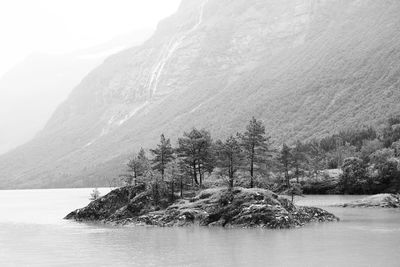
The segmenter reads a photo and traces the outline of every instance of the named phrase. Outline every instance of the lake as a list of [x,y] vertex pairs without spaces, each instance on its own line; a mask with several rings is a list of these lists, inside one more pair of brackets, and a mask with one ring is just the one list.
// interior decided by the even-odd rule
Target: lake
[[[89,203],[88,197],[92,189],[49,189],[45,190],[0,190],[0,266],[400,266],[400,210],[388,209],[368,209],[327,207],[331,204],[362,198],[362,196],[308,196],[296,199],[297,204],[318,206],[326,209],[342,219],[337,223],[312,224],[302,228],[285,230],[200,228],[202,227],[176,228],[133,227],[113,227],[102,225],[78,223],[61,219],[68,213]],[[102,194],[108,193],[109,189],[99,189]]]

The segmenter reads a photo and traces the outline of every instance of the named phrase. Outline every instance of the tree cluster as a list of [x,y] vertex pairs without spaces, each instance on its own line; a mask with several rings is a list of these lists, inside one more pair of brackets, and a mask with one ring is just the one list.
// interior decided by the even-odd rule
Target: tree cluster
[[159,143],[156,148],[150,150],[150,157],[147,156],[145,151],[142,147],[138,154],[134,154],[130,159],[127,165],[127,172],[121,176],[125,184],[132,185],[143,183],[154,189],[154,198],[159,199],[167,194],[172,201],[175,197],[176,192],[178,189],[182,198],[185,188],[189,188],[194,189],[203,187],[205,179],[213,173],[218,173],[227,179],[227,184],[231,189],[235,184],[235,179],[239,172],[248,177],[250,187],[254,187],[254,178],[257,173],[261,173],[265,168],[269,150],[270,143],[265,131],[265,128],[261,121],[252,118],[244,132],[233,135],[224,140],[218,140],[214,141],[209,131],[203,129],[199,130],[195,128],[188,132],[184,132],[182,136],[178,138],[176,147],[171,146],[171,141],[162,134]]
[[309,175],[325,169],[341,169],[343,173],[340,178],[339,188],[335,192],[354,194],[368,194],[384,192],[398,192],[400,189],[400,116],[389,118],[383,128],[377,129],[371,127],[367,127],[356,130],[347,130],[319,140],[315,139],[307,142],[303,142],[298,141],[294,146],[289,147],[284,144],[281,150],[279,160],[283,163],[286,178],[290,170],[292,175],[287,180],[295,176],[298,178],[301,173],[306,171]]
[[154,191],[155,199],[160,199],[167,194],[172,201],[177,191],[183,196],[186,189],[196,190],[204,187],[205,180],[211,177],[222,177],[230,188],[234,187],[238,182],[249,187],[260,186],[258,179],[272,176],[276,178],[274,182],[282,191],[301,192],[301,179],[317,175],[321,170],[342,168],[343,173],[340,178],[337,192],[348,193],[373,193],[387,191],[399,191],[400,184],[400,116],[389,119],[384,127],[380,129],[369,127],[356,130],[348,130],[320,139],[315,139],[305,142],[298,141],[290,145],[285,143],[279,148],[274,149],[262,121],[252,118],[242,133],[237,133],[223,140],[214,140],[208,130],[194,128],[177,139],[176,147],[172,146],[171,141],[162,134],[158,145],[153,149],[149,149],[150,157],[147,157],[145,150],[140,148],[139,153],[132,156],[127,165],[127,173],[121,176],[126,184],[135,185],[139,183],[145,183]]

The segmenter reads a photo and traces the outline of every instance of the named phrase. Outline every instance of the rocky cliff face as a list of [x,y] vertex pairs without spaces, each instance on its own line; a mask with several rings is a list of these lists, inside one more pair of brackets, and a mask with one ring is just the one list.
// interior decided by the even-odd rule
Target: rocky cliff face
[[398,45],[400,38],[400,3],[393,0],[374,1],[340,0],[184,0],[176,14],[161,22],[155,34],[140,47],[129,49],[109,58],[99,67],[89,74],[58,109],[42,132],[30,143],[0,158],[0,187],[25,187],[84,186],[104,183],[122,171],[127,155],[141,146],[148,147],[156,142],[162,132],[174,140],[182,131],[194,127],[208,127],[217,138],[242,129],[252,115],[263,119],[272,137],[279,142],[321,136],[341,128],[368,123],[378,123],[389,114],[400,110],[398,103],[400,99],[400,52]]

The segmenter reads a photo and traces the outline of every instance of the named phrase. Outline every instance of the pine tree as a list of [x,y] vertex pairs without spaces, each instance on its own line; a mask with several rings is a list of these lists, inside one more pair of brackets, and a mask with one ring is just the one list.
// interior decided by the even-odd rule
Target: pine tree
[[[201,187],[203,180],[203,176],[205,172],[210,172],[214,169],[213,149],[212,151],[213,144],[211,136],[209,132],[205,130],[198,130],[194,128],[189,132],[185,132],[181,138],[178,138],[178,156],[184,164],[190,171],[193,177],[192,184],[195,183]],[[200,181],[198,178],[199,175]]]
[[171,195],[171,201],[173,201],[175,196],[174,194],[175,190],[175,185],[176,183],[179,187],[180,197],[183,198],[183,194],[185,179],[186,176],[184,166],[179,158],[172,160],[167,166],[166,173],[166,175],[167,179],[170,185]]
[[266,161],[270,137],[266,137],[265,130],[265,126],[263,126],[262,122],[257,120],[253,117],[250,121],[246,128],[246,130],[243,134],[239,134],[241,141],[241,146],[244,152],[247,163],[248,170],[250,174],[251,181],[250,182],[250,188],[254,187],[254,172],[256,168],[259,168],[260,164]]
[[177,150],[178,156],[191,174],[192,176],[192,186],[194,183],[198,185],[199,183],[197,177],[197,153],[196,155],[197,150],[196,145],[194,141],[195,137],[192,130],[192,132],[188,133],[189,132],[184,132],[183,137],[179,138],[178,141],[178,148]]
[[132,185],[133,182],[135,186],[136,186],[139,179],[140,178],[144,176],[146,171],[150,168],[149,162],[146,156],[145,152],[143,148],[141,148],[138,154],[134,154],[129,160],[129,161],[127,165],[127,173],[122,175],[121,176],[126,184],[131,185]]
[[161,139],[159,144],[158,144],[156,149],[154,149],[150,150],[154,157],[152,161],[153,165],[153,168],[161,173],[161,176],[163,182],[164,180],[164,176],[167,165],[170,162],[174,159],[174,152],[170,142],[170,139],[166,139],[164,135],[165,134],[162,134],[160,139]]
[[224,142],[220,140],[216,141],[216,146],[217,166],[223,170],[228,174],[229,182],[229,189],[233,188],[234,184],[234,176],[236,172],[240,166],[242,158],[242,153],[240,145],[236,137],[231,136]]
[[201,131],[200,129],[200,135],[195,142],[196,142],[197,152],[197,164],[200,182],[200,187],[202,187],[203,182],[205,173],[211,173],[215,167],[215,161],[213,148],[214,148],[213,140],[212,140],[210,132],[206,130],[202,129]]

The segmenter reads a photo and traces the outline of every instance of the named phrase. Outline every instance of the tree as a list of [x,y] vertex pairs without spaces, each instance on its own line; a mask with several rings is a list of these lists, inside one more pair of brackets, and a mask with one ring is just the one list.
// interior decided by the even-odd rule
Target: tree
[[150,169],[150,166],[149,161],[143,148],[141,148],[138,154],[134,154],[129,160],[129,161],[127,165],[127,173],[122,175],[121,176],[126,184],[128,185],[132,185],[132,181],[136,187],[139,178],[143,177],[146,171]]
[[174,158],[174,152],[171,145],[170,140],[165,138],[164,134],[162,134],[160,139],[160,143],[158,144],[156,149],[152,149],[150,150],[154,157],[152,161],[154,169],[159,171],[161,174],[162,181],[164,181],[164,175],[167,164],[173,160]]
[[246,131],[242,134],[238,134],[241,140],[241,146],[245,156],[247,163],[248,170],[250,174],[250,187],[252,188],[254,185],[254,172],[257,166],[266,161],[266,154],[268,151],[269,141],[270,137],[266,137],[265,132],[265,126],[263,126],[262,122],[257,120],[253,117],[250,121],[246,127]]
[[139,151],[138,156],[138,160],[140,164],[139,172],[143,175],[150,170],[151,170],[151,165],[149,160],[144,149],[142,147]]
[[394,157],[395,153],[394,150],[385,148],[376,151],[369,156],[369,159],[371,163],[378,166],[385,163],[390,159]]
[[192,177],[192,186],[194,183],[198,185],[199,183],[197,177],[197,151],[194,133],[193,134],[193,131],[189,133],[188,132],[184,132],[183,137],[179,138],[178,139],[178,147],[177,152],[178,156],[182,161],[185,165],[187,169],[190,173]]
[[375,169],[378,170],[379,176],[378,175],[378,180],[377,182],[386,186],[390,184],[393,179],[397,176],[397,168],[398,162],[394,159],[395,151],[391,149],[383,148],[385,149],[378,150],[369,156],[370,160],[370,161],[374,166]]
[[400,140],[400,115],[396,115],[398,116],[393,116],[389,118],[386,126],[383,130],[382,138],[383,140],[384,146],[388,148],[389,147],[395,142],[399,140]]
[[234,184],[234,176],[236,172],[240,166],[242,158],[240,145],[238,141],[235,137],[231,136],[224,142],[219,139],[216,143],[217,166],[226,172],[229,178],[229,189],[233,188]]
[[168,163],[166,170],[166,176],[170,185],[171,194],[170,198],[172,202],[175,198],[175,184],[179,184],[179,187],[180,197],[183,198],[183,194],[185,179],[186,176],[184,166],[181,160],[177,159],[175,159]]
[[290,187],[289,175],[289,171],[291,164],[291,163],[293,160],[293,156],[292,156],[290,147],[289,147],[284,143],[280,152],[280,154],[278,158],[279,162],[280,162],[284,172],[286,185],[288,187]]
[[396,157],[400,157],[400,139],[399,141],[392,143],[391,149],[392,148],[394,152],[394,156]]
[[197,159],[198,165],[197,163],[200,182],[200,187],[202,187],[203,182],[205,173],[211,173],[215,167],[214,150],[213,152],[214,145],[211,136],[210,132],[207,131],[203,129],[204,130],[200,130],[200,135],[196,142],[197,150]]
[[374,140],[370,140],[364,141],[363,145],[360,151],[361,158],[362,158],[364,162],[369,162],[370,156],[370,155],[379,150],[383,148],[383,144],[380,140],[376,139]]
[[368,182],[365,165],[363,161],[359,158],[355,157],[345,158],[342,168],[343,174],[341,175],[340,182],[343,188],[344,193],[354,194],[355,193],[365,193]]
[[398,184],[399,179],[400,177],[400,173],[398,167],[399,162],[393,158],[389,158],[385,163],[379,165],[380,183],[386,188],[393,183]]
[[350,143],[347,143],[339,145],[332,151],[327,152],[325,156],[327,163],[326,167],[330,169],[336,169],[340,167],[343,163],[344,159],[349,157],[354,156],[357,154],[357,149],[356,147],[349,144]]
[[[186,166],[191,172],[193,179],[192,181],[198,185],[202,186],[203,178],[205,172],[211,172],[214,168],[213,148],[213,144],[211,136],[209,132],[205,130],[198,130],[194,128],[189,132],[185,132],[181,138],[178,138],[178,148],[177,150],[178,156]],[[200,179],[198,181],[198,174]]]
[[295,146],[292,148],[292,152],[293,166],[295,169],[295,174],[297,182],[298,183],[299,183],[300,167],[301,169],[306,162],[306,157],[304,148],[303,144],[299,141],[297,141]]
[[318,141],[314,139],[306,144],[305,146],[306,154],[309,170],[314,172],[315,173],[322,169],[326,166],[326,154],[319,144],[319,142]]
[[160,174],[151,169],[150,169],[145,173],[144,177],[146,181],[146,187],[151,191],[154,204],[156,206],[160,204],[160,201],[162,197],[163,197],[166,190],[165,189],[165,185],[164,183],[160,183]]
[[292,196],[291,197],[291,202],[294,203],[294,196],[302,196],[303,194],[303,192],[300,184],[299,183],[295,183],[291,185],[290,186],[286,192],[285,191],[286,195]]
[[341,145],[348,144],[351,146],[355,146],[358,150],[360,150],[364,142],[365,141],[369,140],[373,140],[377,138],[377,133],[375,129],[371,127],[366,127],[364,126],[359,129],[355,130],[356,129],[351,129],[343,130],[339,132],[338,137],[340,137],[342,141]]

